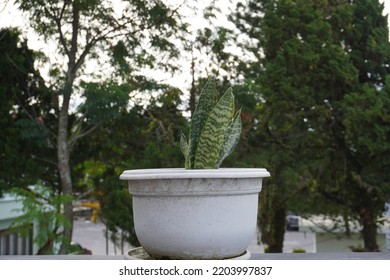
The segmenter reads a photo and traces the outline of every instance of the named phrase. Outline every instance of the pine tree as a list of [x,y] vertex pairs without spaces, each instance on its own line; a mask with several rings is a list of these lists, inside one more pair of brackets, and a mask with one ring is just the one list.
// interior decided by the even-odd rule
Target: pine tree
[[343,110],[343,124],[345,131],[345,145],[348,149],[349,168],[347,190],[350,197],[351,209],[358,218],[362,226],[362,233],[365,251],[375,251],[379,250],[376,237],[378,224],[384,210],[384,205],[390,196],[390,176],[388,171],[390,164],[389,158],[390,152],[390,94],[389,90],[390,84],[390,52],[389,33],[387,17],[383,15],[383,5],[379,1],[359,0],[353,2],[352,7],[353,14],[352,21],[352,27],[345,35],[345,50],[349,53],[350,61],[358,70],[358,87],[355,92],[344,97],[341,106]]
[[[247,80],[251,80],[262,99],[259,105],[261,113],[254,144],[259,146],[260,156],[272,173],[272,186],[261,194],[260,215],[263,242],[267,243],[269,252],[281,252],[284,232],[284,214],[301,195],[318,194],[338,208],[340,214],[349,213],[362,221],[365,249],[369,251],[377,250],[375,237],[376,219],[388,196],[388,176],[377,170],[386,170],[389,138],[388,96],[386,80],[389,64],[389,46],[386,19],[382,14],[383,6],[376,1],[356,1],[352,2],[328,1],[279,0],[275,1],[247,1],[245,6],[240,4],[233,19],[237,26],[248,37],[245,48],[255,58],[242,70]],[[369,126],[362,129],[362,124]]]

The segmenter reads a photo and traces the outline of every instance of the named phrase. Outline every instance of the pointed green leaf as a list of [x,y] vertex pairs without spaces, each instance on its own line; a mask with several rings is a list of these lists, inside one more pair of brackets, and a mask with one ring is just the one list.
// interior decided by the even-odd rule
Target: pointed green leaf
[[219,160],[221,147],[225,137],[225,133],[227,128],[231,122],[233,117],[232,106],[234,102],[234,98],[231,87],[229,88],[211,112],[205,123],[199,139],[199,143],[196,151],[194,168],[215,168]]
[[186,158],[187,158],[189,149],[188,144],[186,137],[182,131],[181,133],[180,146],[181,150]]
[[209,79],[202,91],[197,104],[196,108],[192,117],[191,128],[189,139],[189,148],[188,159],[190,164],[189,169],[194,167],[195,154],[199,140],[200,135],[203,128],[210,113],[216,105],[217,101],[218,94],[217,92],[214,78],[209,78]]
[[232,122],[227,129],[225,133],[224,142],[221,148],[220,152],[220,156],[219,160],[217,164],[217,168],[219,167],[224,159],[231,154],[238,143],[240,138],[241,130],[242,132],[241,115],[241,110],[239,110],[235,115]]
[[183,152],[185,159],[185,168],[188,168],[188,160],[189,146],[185,135],[181,131],[180,147],[182,152]]

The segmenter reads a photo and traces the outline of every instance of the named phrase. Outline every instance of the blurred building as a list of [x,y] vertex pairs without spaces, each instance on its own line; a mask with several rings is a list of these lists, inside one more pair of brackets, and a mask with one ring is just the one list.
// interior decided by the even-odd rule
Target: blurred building
[[30,233],[26,236],[22,236],[14,231],[10,230],[11,225],[15,219],[23,214],[20,210],[19,212],[18,209],[22,209],[23,205],[22,203],[22,199],[9,194],[5,194],[0,200],[0,255],[33,255],[39,249],[33,244],[34,232],[34,224],[31,225]]
[[[357,221],[349,221],[349,231],[348,233],[344,222],[341,217],[339,218],[331,218],[319,215],[302,218],[304,217],[295,216],[289,217],[292,223],[287,230],[297,231],[301,233],[314,233],[314,252],[344,252],[359,251],[364,248],[364,243],[361,234],[362,227],[360,225]],[[390,210],[389,208],[384,216],[384,223],[378,228],[377,241],[380,251],[385,252],[390,252]]]

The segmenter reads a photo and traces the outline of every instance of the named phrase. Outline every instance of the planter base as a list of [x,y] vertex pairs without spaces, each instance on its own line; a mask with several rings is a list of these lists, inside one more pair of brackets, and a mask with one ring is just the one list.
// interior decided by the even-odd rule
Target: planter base
[[151,257],[157,259],[181,259],[185,260],[194,259],[229,259],[238,257],[247,249],[255,234],[258,208],[258,195],[262,187],[262,178],[270,176],[269,172],[260,168],[233,168],[188,170],[180,168],[162,169],[125,170],[119,178],[128,181],[128,188],[132,198],[134,227],[140,244]]
[[[143,248],[144,247],[136,247],[138,248],[134,248],[125,253],[124,258],[130,260],[156,260],[156,259],[150,256]],[[239,256],[231,258],[223,259],[226,260],[249,260],[251,256],[250,252],[247,249],[244,253]],[[168,258],[166,259],[170,259],[172,258]]]

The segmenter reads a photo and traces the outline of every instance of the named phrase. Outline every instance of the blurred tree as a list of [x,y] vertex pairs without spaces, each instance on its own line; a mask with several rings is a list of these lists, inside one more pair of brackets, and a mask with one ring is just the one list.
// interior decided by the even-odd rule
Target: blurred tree
[[29,189],[12,189],[13,194],[23,199],[23,205],[22,209],[16,209],[23,213],[15,219],[11,225],[10,231],[15,230],[23,236],[29,236],[31,229],[31,225],[35,225],[34,232],[34,239],[33,241],[38,247],[37,255],[52,255],[58,253],[58,245],[64,242],[63,238],[66,238],[62,233],[66,228],[70,226],[70,222],[61,212],[61,208],[63,204],[72,201],[72,197],[67,195],[62,195],[57,193],[50,187],[46,186],[41,182],[37,182],[37,184]]
[[103,208],[101,209],[102,213],[102,219],[111,235],[115,241],[119,234],[120,246],[122,255],[124,254],[123,250],[125,241],[133,246],[141,246],[135,233],[132,208],[132,200],[131,196],[128,191],[126,187],[122,189],[116,189],[110,192],[107,197],[103,199]]
[[[389,198],[387,174],[378,172],[388,165],[388,103],[389,97],[386,91],[385,78],[389,65],[389,43],[386,17],[382,16],[383,6],[377,1],[356,1],[352,3],[336,1],[280,1],[247,1],[245,5],[239,3],[234,19],[238,28],[247,36],[245,49],[252,54],[252,59],[243,73],[248,80],[252,80],[253,88],[259,91],[263,100],[259,106],[260,118],[256,127],[258,131],[253,141],[263,161],[272,174],[271,187],[261,194],[260,221],[262,225],[262,237],[270,252],[281,252],[282,248],[286,210],[294,205],[304,194],[306,204],[308,195],[320,193],[323,198],[329,199],[330,204],[310,204],[312,212],[325,211],[347,215],[359,216],[363,226],[363,234],[366,251],[377,251],[375,238],[377,221],[373,218],[381,214],[385,200]],[[372,161],[366,159],[371,151]],[[362,123],[369,125],[362,129]],[[373,145],[376,140],[379,146]]]
[[352,28],[345,30],[344,50],[349,53],[351,63],[358,69],[358,88],[354,93],[346,95],[342,101],[343,118],[342,123],[345,133],[343,152],[346,154],[348,164],[346,188],[349,196],[350,208],[358,218],[363,228],[362,233],[365,251],[378,251],[377,234],[377,228],[382,218],[385,203],[390,197],[390,175],[388,171],[390,164],[389,158],[390,154],[390,53],[389,31],[387,16],[383,16],[384,4],[377,1],[359,0],[352,3]]
[[194,9],[203,17],[199,25],[194,31],[189,39],[185,42],[184,49],[191,54],[191,66],[189,70],[191,74],[191,81],[190,94],[188,108],[191,114],[194,112],[197,98],[203,87],[206,83],[208,78],[213,75],[216,78],[220,88],[226,89],[237,81],[235,66],[236,61],[232,51],[236,45],[231,28],[232,26],[226,26],[227,20],[226,15],[222,12],[221,7],[222,2],[212,0],[201,3],[207,5],[203,8],[199,8],[196,4]]
[[127,189],[127,185],[118,179],[120,174],[126,169],[170,167],[179,167],[184,166],[184,158],[179,147],[180,131],[188,131],[188,124],[180,109],[183,105],[181,98],[182,92],[176,88],[166,87],[159,96],[152,98],[148,104],[144,106],[135,105],[127,112],[122,112],[120,116],[98,127],[96,131],[87,138],[81,139],[75,146],[75,153],[74,160],[76,164],[74,173],[80,180],[76,184],[81,192],[94,191],[100,194],[98,198],[101,208],[100,216],[110,232],[110,236],[116,238],[120,235],[119,240],[127,242],[135,246],[139,245],[132,220],[132,208],[131,197]]
[[50,113],[50,92],[46,87],[34,64],[39,56],[39,53],[33,51],[28,48],[27,41],[20,39],[21,35],[17,29],[0,29],[0,126],[1,130],[0,137],[0,194],[13,187],[24,188],[42,179],[54,187],[59,185],[56,179],[56,170],[54,162],[54,148],[52,144],[53,139],[47,127],[52,127],[56,120],[54,115]]
[[[108,1],[82,0],[63,1],[17,0],[20,9],[26,13],[34,30],[49,44],[54,44],[56,58],[51,57],[50,75],[54,82],[51,86],[53,90],[54,109],[58,117],[58,128],[56,132],[57,165],[59,172],[61,189],[64,194],[72,194],[73,190],[70,162],[72,149],[77,140],[95,130],[100,123],[96,123],[90,127],[83,126],[83,114],[75,115],[79,120],[75,130],[71,125],[70,110],[71,102],[78,93],[82,92],[79,87],[81,75],[88,73],[86,62],[94,61],[97,65],[101,66],[108,56],[112,56],[119,70],[119,74],[126,73],[128,82],[134,90],[139,88],[140,77],[134,74],[146,66],[152,68],[159,66],[169,67],[169,62],[179,54],[173,41],[185,27],[178,20],[177,9],[173,9],[161,1],[148,2],[139,0],[115,2]],[[72,203],[67,203],[64,207],[65,214],[68,219],[72,220]],[[71,240],[72,226],[64,232],[68,240]],[[163,58],[155,56],[153,51],[158,51],[167,56]],[[118,109],[115,105],[111,107],[111,99],[105,108]],[[64,244],[62,252],[66,252],[69,244]],[[102,73],[99,78],[106,79],[107,74]],[[98,75],[90,74],[91,78]]]

